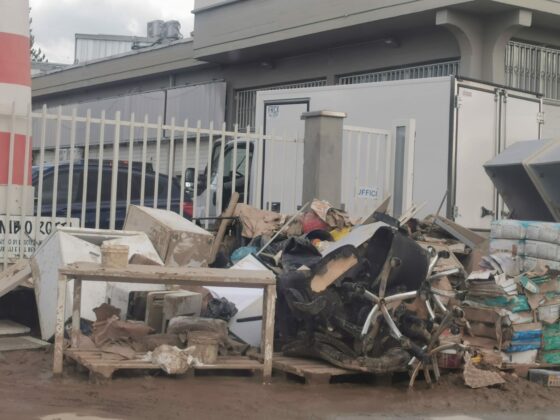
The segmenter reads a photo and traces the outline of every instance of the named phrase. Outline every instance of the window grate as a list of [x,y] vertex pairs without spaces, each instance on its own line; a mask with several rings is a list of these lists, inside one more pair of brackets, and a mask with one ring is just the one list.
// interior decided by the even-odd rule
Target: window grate
[[255,130],[256,97],[257,91],[286,89],[303,88],[325,86],[326,84],[326,79],[316,79],[307,81],[255,88],[239,90],[235,91],[236,111],[236,122],[238,125],[240,131],[245,131],[247,127],[250,127],[251,131]]
[[560,49],[556,49],[525,43],[514,41],[510,41],[506,47],[505,69],[506,85],[511,87],[542,94],[544,97],[552,99],[560,99]]
[[414,66],[383,70],[343,76],[338,77],[338,83],[343,85],[350,84],[378,82],[398,80],[448,76],[454,74],[458,74],[459,60],[450,61]]

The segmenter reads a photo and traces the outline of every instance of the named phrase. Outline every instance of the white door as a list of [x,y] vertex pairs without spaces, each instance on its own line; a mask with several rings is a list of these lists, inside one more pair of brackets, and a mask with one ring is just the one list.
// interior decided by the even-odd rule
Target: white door
[[283,103],[266,103],[264,109],[264,120],[265,134],[274,136],[274,140],[267,140],[265,144],[263,168],[264,179],[263,186],[263,208],[288,213],[293,213],[302,205],[303,163],[303,143],[305,124],[301,118],[302,114],[308,111],[309,105],[307,100],[297,102]]
[[[539,124],[540,101],[503,95],[502,99],[502,140],[500,146],[500,152],[511,145],[519,141],[532,140],[538,140],[540,135]],[[509,210],[503,201],[501,197],[498,197],[498,205],[499,211],[495,218],[503,218],[509,216]]]
[[494,92],[478,90],[461,86],[458,90],[457,128],[456,139],[456,162],[455,219],[457,223],[472,229],[489,229],[493,216],[496,212],[495,191],[492,183],[483,167],[484,163],[494,157],[497,151],[497,125],[499,120],[498,109],[498,103]]

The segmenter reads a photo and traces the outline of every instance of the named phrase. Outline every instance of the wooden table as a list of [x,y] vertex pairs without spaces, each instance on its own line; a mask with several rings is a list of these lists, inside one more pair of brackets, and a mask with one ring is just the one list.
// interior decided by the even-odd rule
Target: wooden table
[[[100,281],[178,285],[193,286],[210,286],[252,288],[262,288],[264,292],[261,352],[263,360],[263,378],[266,383],[271,377],[272,365],[276,288],[276,279],[272,272],[264,270],[250,270],[174,267],[166,267],[143,265],[129,265],[125,268],[108,268],[92,263],[74,263],[59,269],[57,311],[53,370],[54,374],[62,375],[63,367],[65,309],[67,281],[74,279],[71,342],[70,350],[77,348],[80,329],[80,317],[82,281]],[[224,365],[223,369],[231,369]]]

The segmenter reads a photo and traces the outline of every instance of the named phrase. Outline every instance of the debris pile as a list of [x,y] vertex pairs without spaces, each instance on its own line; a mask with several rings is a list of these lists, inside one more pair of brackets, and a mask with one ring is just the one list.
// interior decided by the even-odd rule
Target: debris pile
[[[383,374],[406,371],[411,374],[410,387],[421,372],[427,383],[438,380],[443,369],[463,369],[465,383],[472,388],[504,383],[496,369],[513,364],[560,364],[560,281],[552,263],[560,262],[560,254],[550,251],[560,246],[560,229],[557,225],[503,220],[492,225],[491,241],[439,215],[420,220],[414,218],[421,206],[411,208],[398,219],[387,215],[387,201],[367,218],[355,219],[324,201],[314,200],[292,215],[284,215],[237,203],[239,197],[233,196],[216,236],[170,211],[131,206],[122,232],[82,229],[58,229],[38,249],[29,264],[21,263],[2,275],[10,281],[0,282],[0,292],[25,282],[33,275],[42,335],[47,340],[54,334],[58,268],[74,262],[93,262],[106,267],[125,267],[136,264],[182,267],[218,267],[233,270],[257,270],[275,273],[277,281],[276,331],[275,348],[286,356],[315,358],[349,371]],[[193,366],[212,366],[219,356],[246,355],[262,345],[263,290],[237,287],[183,287],[141,283],[85,282],[83,286],[81,334],[77,346],[124,361],[139,361],[158,366],[170,374],[183,373]],[[70,318],[71,293],[67,293],[66,318]]]

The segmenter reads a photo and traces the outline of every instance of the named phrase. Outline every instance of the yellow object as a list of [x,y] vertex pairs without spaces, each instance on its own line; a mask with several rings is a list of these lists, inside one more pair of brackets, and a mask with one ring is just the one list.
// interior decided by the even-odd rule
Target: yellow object
[[337,241],[341,239],[347,235],[349,232],[350,234],[351,228],[349,227],[344,227],[346,228],[339,229],[335,229],[330,232],[330,233],[335,241]]

